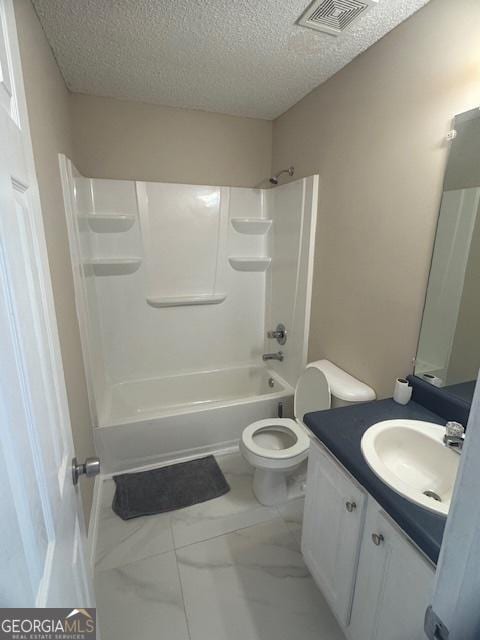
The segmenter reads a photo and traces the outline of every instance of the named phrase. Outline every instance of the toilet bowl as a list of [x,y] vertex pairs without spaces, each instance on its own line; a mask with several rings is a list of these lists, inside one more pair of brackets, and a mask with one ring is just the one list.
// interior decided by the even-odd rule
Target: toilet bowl
[[240,439],[240,450],[245,459],[254,467],[253,492],[260,503],[267,506],[272,506],[286,502],[289,497],[287,479],[292,472],[307,459],[310,441],[310,432],[303,422],[303,418],[306,413],[328,409],[332,406],[338,406],[375,400],[375,392],[369,387],[327,360],[309,363],[297,382],[294,399],[294,419],[286,418],[273,418],[256,421],[245,428]]
[[253,485],[253,490],[260,503],[269,506],[287,501],[287,487],[286,476],[288,472],[296,468],[307,458],[310,439],[305,429],[292,419],[265,419],[250,424],[243,432],[240,444],[240,449],[244,457],[255,469]]

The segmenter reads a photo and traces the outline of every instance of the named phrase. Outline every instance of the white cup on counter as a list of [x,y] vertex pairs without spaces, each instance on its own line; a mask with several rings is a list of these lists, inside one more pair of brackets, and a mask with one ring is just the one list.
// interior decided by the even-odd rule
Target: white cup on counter
[[397,378],[394,389],[393,398],[395,402],[402,405],[406,405],[410,401],[412,394],[412,386],[410,386],[408,381],[404,378]]

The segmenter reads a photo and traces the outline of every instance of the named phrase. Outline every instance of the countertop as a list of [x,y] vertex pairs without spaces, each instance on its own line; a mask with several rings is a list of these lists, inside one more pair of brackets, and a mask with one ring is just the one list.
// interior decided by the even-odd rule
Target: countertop
[[369,427],[380,421],[394,419],[409,419],[426,421],[444,425],[446,421],[439,416],[413,401],[404,406],[397,404],[391,399],[387,399],[368,403],[309,413],[304,416],[304,422],[314,434],[349,472],[355,478],[434,564],[437,563],[447,517],[429,511],[408,501],[384,484],[370,469],[362,454],[360,444],[362,436]]

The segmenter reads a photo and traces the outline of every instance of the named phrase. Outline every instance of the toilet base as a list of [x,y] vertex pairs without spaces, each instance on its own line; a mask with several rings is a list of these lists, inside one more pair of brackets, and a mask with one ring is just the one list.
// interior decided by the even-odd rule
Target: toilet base
[[284,471],[275,471],[256,468],[254,473],[253,482],[253,491],[258,501],[265,506],[273,506],[286,503],[288,497],[287,482],[287,473]]
[[260,503],[266,506],[275,506],[283,504],[291,500],[305,496],[307,469],[307,460],[304,461],[292,468],[282,471],[259,468],[255,468],[253,479],[253,491],[255,496]]

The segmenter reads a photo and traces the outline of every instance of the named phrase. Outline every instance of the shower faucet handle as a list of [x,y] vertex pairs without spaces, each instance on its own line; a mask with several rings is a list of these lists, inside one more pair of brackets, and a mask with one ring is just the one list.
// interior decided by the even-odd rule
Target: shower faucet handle
[[270,339],[276,339],[280,345],[284,345],[287,340],[287,331],[285,326],[281,323],[279,323],[275,330],[271,330],[267,331],[267,337]]
[[267,337],[270,339],[275,339],[283,337],[284,334],[283,331],[273,330],[269,330],[267,333]]

